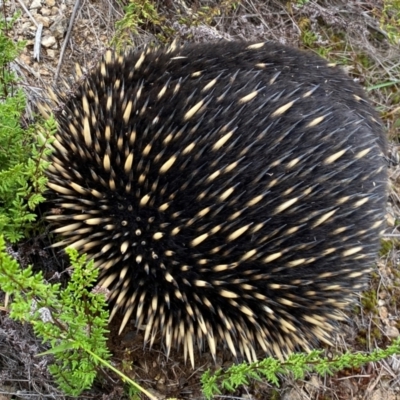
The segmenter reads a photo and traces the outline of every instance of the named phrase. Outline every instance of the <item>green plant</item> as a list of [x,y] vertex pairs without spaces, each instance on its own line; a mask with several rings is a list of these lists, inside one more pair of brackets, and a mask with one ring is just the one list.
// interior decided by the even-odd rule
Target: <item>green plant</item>
[[6,253],[4,238],[0,236],[0,289],[14,298],[11,306],[10,317],[16,320],[30,323],[33,327],[35,334],[52,347],[50,351],[42,354],[50,353],[54,355],[54,362],[49,368],[62,390],[71,395],[77,395],[91,386],[97,372],[98,359],[87,353],[91,351],[104,359],[110,358],[106,345],[106,328],[108,316],[104,294],[89,290],[88,286],[95,282],[99,271],[93,267],[93,261],[86,263],[86,256],[78,257],[77,251],[69,248],[67,252],[70,258],[73,271],[70,281],[65,289],[61,291],[60,284],[49,284],[45,282],[41,273],[33,275],[31,266],[22,270],[17,262]]
[[301,32],[300,36],[302,44],[307,48],[311,48],[315,47],[315,45],[318,39],[317,34],[312,31],[311,22],[309,18],[302,17],[298,22],[298,26]]
[[385,0],[384,3],[382,13],[380,17],[380,24],[387,34],[389,41],[394,45],[400,45],[400,0]]
[[140,26],[147,25],[160,26],[162,20],[157,11],[154,4],[149,0],[129,0],[128,4],[123,7],[124,15],[122,19],[116,22],[115,26],[116,28],[116,33],[111,42],[114,45],[120,49],[123,45],[130,44],[129,38],[130,34],[138,35],[138,29]]
[[220,369],[213,373],[206,371],[201,378],[203,392],[207,399],[211,399],[216,394],[221,393],[221,388],[232,392],[240,386],[249,384],[250,380],[265,380],[274,385],[279,387],[279,375],[291,375],[296,379],[303,379],[307,373],[314,372],[320,375],[332,375],[337,372],[347,368],[357,368],[369,362],[376,362],[383,359],[400,352],[400,338],[398,338],[385,350],[379,349],[367,354],[347,352],[337,357],[330,359],[323,355],[324,350],[313,350],[309,354],[299,353],[293,354],[288,357],[286,361],[280,361],[270,357],[258,362],[238,364],[231,367],[225,371]]
[[[15,43],[8,37],[8,33],[20,15],[17,13],[8,21],[4,18],[0,20],[0,74],[1,78],[0,80],[1,96],[8,95],[8,89],[12,89],[15,81],[15,77],[10,68],[8,64],[18,56],[25,46],[26,43],[22,41]],[[4,94],[4,89],[6,91]]]
[[[26,44],[23,42],[15,43],[6,35],[17,17],[16,14],[10,21],[0,20],[0,231],[8,241],[15,242],[27,235],[28,230],[32,228],[32,222],[36,220],[35,207],[44,200],[43,194],[47,180],[44,175],[47,164],[43,159],[50,150],[46,147],[56,129],[54,120],[49,120],[43,128],[30,126],[26,129],[22,125],[22,117],[25,111],[26,101],[23,91],[17,87],[17,80],[10,68],[10,62],[15,59]],[[37,135],[37,130],[42,130],[42,134]]]
[[296,6],[301,7],[305,5],[310,1],[308,0],[297,0],[294,2]]
[[106,297],[99,288],[90,289],[96,282],[99,270],[94,267],[93,261],[86,262],[86,255],[79,256],[76,250],[70,248],[66,250],[71,262],[72,272],[71,278],[65,289],[61,289],[60,284],[50,284],[45,282],[41,273],[33,275],[31,266],[22,270],[17,262],[7,254],[4,239],[0,235],[0,289],[13,297],[10,314],[10,318],[31,324],[36,335],[41,338],[44,343],[50,346],[49,350],[37,356],[51,355],[55,358],[49,369],[61,389],[68,395],[77,396],[84,390],[90,388],[101,366],[108,368],[120,376],[122,380],[130,385],[130,393],[141,391],[153,400],[157,399],[109,363],[110,354],[106,345],[107,337],[108,312],[106,308]]

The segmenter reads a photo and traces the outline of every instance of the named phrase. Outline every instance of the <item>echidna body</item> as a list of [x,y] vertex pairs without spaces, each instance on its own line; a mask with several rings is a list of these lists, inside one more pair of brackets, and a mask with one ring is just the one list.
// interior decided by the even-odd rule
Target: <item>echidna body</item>
[[337,321],[357,290],[364,288],[379,245],[379,235],[383,228],[386,193],[385,137],[377,116],[358,85],[339,69],[314,55],[271,43],[223,42],[119,54],[108,51],[99,65],[79,86],[73,96],[58,94],[58,103],[62,105],[49,175],[49,186],[62,213],[49,217],[56,227],[55,233],[63,236],[62,246],[70,245],[94,258],[101,271],[101,284],[111,290],[112,316],[119,310],[124,314],[121,331],[131,319],[138,326],[145,326],[145,340],[151,343],[160,331],[166,348],[181,345],[193,364],[195,344],[206,345],[214,357],[218,343],[224,343],[234,354],[253,360],[259,347],[264,353],[281,356],[298,348],[308,349],[320,341],[328,342]]

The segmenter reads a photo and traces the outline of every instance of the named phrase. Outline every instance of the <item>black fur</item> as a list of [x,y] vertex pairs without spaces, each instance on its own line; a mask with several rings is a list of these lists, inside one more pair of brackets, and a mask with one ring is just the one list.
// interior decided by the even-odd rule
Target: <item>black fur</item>
[[[364,287],[379,247],[379,235],[383,228],[386,193],[386,139],[378,116],[366,99],[361,88],[338,67],[330,66],[318,56],[272,43],[254,49],[246,42],[220,42],[166,50],[151,50],[139,67],[134,68],[143,53],[129,53],[120,62],[114,55],[100,67],[91,73],[71,99],[60,94],[63,111],[58,115],[59,127],[58,140],[65,150],[56,149],[51,159],[66,170],[54,168],[48,173],[50,182],[76,192],[69,182],[102,193],[102,199],[90,192],[62,193],[53,187],[57,204],[72,204],[77,206],[63,207],[63,216],[53,218],[56,228],[72,224],[71,232],[63,232],[65,245],[77,243],[76,247],[97,260],[103,279],[115,274],[109,285],[114,305],[125,313],[132,311],[137,324],[149,324],[149,339],[160,329],[167,346],[182,343],[192,359],[190,336],[201,344],[206,338],[212,350],[214,337],[250,359],[255,358],[253,350],[260,346],[266,353],[279,354],[316,344],[318,339],[327,341],[340,312],[353,297],[353,292]],[[92,144],[88,146],[83,134],[85,114],[89,121]],[[128,173],[123,168],[131,151],[135,157]],[[133,104],[128,123],[122,118],[130,100]],[[77,220],[82,213],[103,221]],[[229,132],[233,132],[222,146],[215,144]],[[88,97],[90,112],[85,113],[82,99]],[[108,153],[111,160],[111,170],[103,164]],[[105,126],[110,126],[111,140],[106,139]],[[128,143],[132,131],[136,132],[134,145]],[[189,116],[188,111],[201,102],[198,110]],[[182,336],[178,328],[182,322],[186,333]],[[245,97],[256,91],[255,97],[248,101]],[[216,83],[209,89],[203,89],[215,79]],[[164,85],[167,91],[157,98]],[[286,111],[280,108],[293,102]],[[71,123],[78,133],[71,133]]]

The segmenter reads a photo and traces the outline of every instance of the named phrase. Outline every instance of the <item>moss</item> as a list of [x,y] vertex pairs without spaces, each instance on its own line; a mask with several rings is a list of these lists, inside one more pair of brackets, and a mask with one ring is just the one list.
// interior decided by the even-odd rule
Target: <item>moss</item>
[[395,247],[396,244],[396,246],[398,245],[397,240],[382,240],[381,243],[381,248],[379,254],[380,257],[387,257]]
[[376,314],[377,312],[378,302],[376,290],[370,290],[365,292],[364,292],[361,298],[361,302],[362,308],[365,313],[369,313]]

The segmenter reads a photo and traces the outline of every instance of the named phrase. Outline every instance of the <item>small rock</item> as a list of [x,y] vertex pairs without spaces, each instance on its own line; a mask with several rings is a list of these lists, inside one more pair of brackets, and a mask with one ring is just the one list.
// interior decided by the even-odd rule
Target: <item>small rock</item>
[[57,43],[56,40],[57,39],[53,36],[45,36],[42,38],[41,45],[46,48],[51,47]]
[[55,37],[59,39],[62,39],[67,29],[67,20],[65,17],[61,16],[54,20],[54,22],[50,28],[50,30]]
[[40,9],[40,12],[42,16],[50,16],[52,13],[51,9],[47,8],[44,8],[44,7]]
[[385,291],[380,291],[379,294],[379,298],[382,299],[386,299],[388,297],[388,293]]
[[55,0],[45,0],[45,2],[48,7],[52,7],[55,6]]
[[26,22],[24,22],[21,26],[21,32],[24,33],[32,26],[32,23],[28,21]]
[[46,52],[48,57],[53,58],[53,59],[56,58],[56,54],[55,50],[49,49],[47,49]]
[[42,15],[37,14],[39,15],[36,16],[36,20],[38,23],[42,23],[45,28],[47,28],[49,27],[51,22],[50,18]]
[[387,326],[385,332],[386,336],[393,338],[397,338],[400,334],[399,330],[395,327],[391,326],[388,327]]
[[41,7],[41,0],[33,0],[30,6],[31,11],[33,9],[37,9]]
[[381,307],[386,305],[386,301],[382,299],[381,299],[379,300],[378,301],[378,306]]
[[387,319],[388,317],[388,311],[387,307],[383,306],[381,307],[379,307],[379,315],[381,319]]
[[23,33],[29,38],[34,38],[36,37],[36,33],[38,28],[34,25],[32,25],[28,27],[28,29]]
[[30,56],[27,54],[21,54],[19,57],[20,61],[27,65],[30,65],[32,61]]

